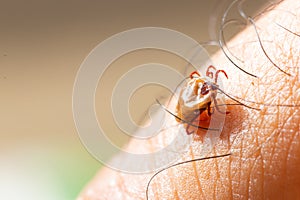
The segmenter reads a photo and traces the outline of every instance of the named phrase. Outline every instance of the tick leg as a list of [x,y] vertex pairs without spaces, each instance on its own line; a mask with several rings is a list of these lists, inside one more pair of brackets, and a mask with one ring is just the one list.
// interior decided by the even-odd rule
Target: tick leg
[[228,114],[231,113],[227,111],[225,112],[224,112],[220,110],[215,96],[213,96],[213,98],[214,104],[218,112],[224,114]]
[[193,75],[195,75],[195,74],[199,76],[200,77],[201,76],[198,71],[194,71],[190,74],[190,78],[193,79],[194,78]]
[[[188,130],[191,128],[191,124],[189,122],[186,128],[186,131],[187,135],[193,134],[194,132],[194,130],[190,131]],[[194,121],[193,119],[192,123]]]
[[188,135],[190,135],[194,133],[194,131],[189,132],[191,131],[189,131],[190,126],[189,123],[186,129],[187,136]]
[[216,68],[212,65],[211,65],[207,68],[206,75],[206,76],[211,78],[212,80],[213,78],[213,72],[210,71],[210,69],[216,70]]
[[201,113],[206,109],[198,109],[200,110],[196,110],[198,111],[196,115],[195,113],[194,119],[193,117],[190,123],[189,122],[186,128],[186,131],[189,136],[191,134],[195,132],[193,131],[189,131],[189,130],[191,126],[192,124],[193,126],[193,123],[196,119],[200,117]]
[[208,105],[208,115],[210,116],[214,113],[212,112],[211,111],[212,107],[211,106],[211,102],[209,102]]
[[227,79],[228,79],[228,77],[225,71],[223,70],[217,70],[215,78],[215,83],[217,83],[218,77],[218,76],[220,72],[224,74]]

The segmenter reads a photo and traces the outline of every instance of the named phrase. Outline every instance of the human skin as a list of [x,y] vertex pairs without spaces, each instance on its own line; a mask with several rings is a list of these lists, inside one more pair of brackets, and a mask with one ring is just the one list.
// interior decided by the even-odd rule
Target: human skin
[[[233,54],[243,60],[243,64],[235,59],[242,67],[260,77],[254,78],[241,72],[228,61],[222,52],[215,55],[213,59],[215,64],[227,72],[229,79],[224,84],[224,91],[247,100],[267,104],[261,105],[243,101],[247,105],[262,109],[258,111],[241,106],[228,106],[229,113],[226,117],[225,124],[219,141],[214,150],[214,154],[219,154],[231,152],[231,156],[194,162],[177,166],[158,175],[149,186],[149,199],[300,199],[300,108],[296,106],[282,106],[286,105],[300,105],[299,60],[299,51],[300,37],[293,34],[271,22],[276,22],[292,31],[297,32],[299,25],[297,18],[300,14],[297,10],[300,6],[300,1],[287,0],[275,7],[275,11],[267,12],[255,21],[266,51],[274,63],[293,76],[289,76],[281,72],[267,58],[257,40],[257,36],[251,25],[232,40],[228,44]],[[103,168],[83,191],[78,198],[83,200],[110,199],[146,199],[146,186],[151,175],[147,174],[141,175],[134,175],[115,171],[109,168]],[[139,152],[151,152],[153,143],[145,146],[136,146],[133,142],[131,148]],[[197,157],[197,149],[193,149],[186,161]],[[194,146],[201,146],[202,142],[198,140],[193,141]],[[227,103],[233,103],[229,99]]]

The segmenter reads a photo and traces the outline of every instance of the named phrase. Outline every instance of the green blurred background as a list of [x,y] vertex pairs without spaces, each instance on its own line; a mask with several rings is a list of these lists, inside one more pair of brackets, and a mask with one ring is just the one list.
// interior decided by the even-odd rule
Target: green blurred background
[[[1,108],[0,145],[0,199],[43,199],[56,200],[75,199],[80,192],[101,166],[85,149],[79,140],[73,120],[72,111],[72,90],[77,71],[84,59],[92,49],[102,41],[114,34],[133,28],[151,26],[170,28],[182,32],[199,41],[207,41],[214,37],[222,13],[230,1],[209,0],[175,1],[168,0],[162,1],[155,0],[151,1],[136,0],[118,1],[85,1],[81,0],[43,1],[32,0],[24,1],[1,1],[0,12],[0,90],[1,94],[0,103]],[[112,84],[107,76],[102,84],[102,91],[97,93],[97,112],[101,121],[106,127],[108,132],[117,133],[112,117],[106,117],[106,113],[110,112],[110,107],[103,102],[109,102]],[[131,110],[134,119],[139,120],[145,111],[145,101],[137,100]],[[111,67],[111,73],[117,72],[120,66],[134,67],[130,61],[135,59],[129,56],[127,60],[122,61]],[[249,13],[255,12],[265,1],[257,1],[248,5]],[[181,65],[176,59],[167,55],[165,59]],[[150,58],[146,58],[137,63],[148,62]],[[106,100],[100,99],[106,95]]]

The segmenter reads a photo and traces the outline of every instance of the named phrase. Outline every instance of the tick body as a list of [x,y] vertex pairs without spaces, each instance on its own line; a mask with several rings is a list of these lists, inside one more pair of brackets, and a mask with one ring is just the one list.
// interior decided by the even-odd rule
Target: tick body
[[228,114],[219,108],[217,101],[217,89],[218,85],[217,83],[218,77],[220,73],[224,74],[227,79],[228,77],[226,72],[222,70],[218,70],[212,65],[207,68],[206,76],[202,76],[199,72],[195,71],[190,74],[189,80],[180,92],[180,96],[176,108],[176,120],[179,122],[185,122],[184,125],[186,129],[187,134],[197,133],[199,135],[203,135],[203,131],[210,130],[208,128],[211,116],[214,112],[214,107],[219,113]]

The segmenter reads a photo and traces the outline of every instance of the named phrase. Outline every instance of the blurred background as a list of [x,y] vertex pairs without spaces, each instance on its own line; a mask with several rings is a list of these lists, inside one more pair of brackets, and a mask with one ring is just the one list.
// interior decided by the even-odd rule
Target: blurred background
[[[77,134],[72,115],[72,91],[77,71],[85,58],[94,47],[109,37],[120,32],[133,28],[151,26],[169,28],[183,33],[200,42],[215,39],[222,15],[232,0],[206,0],[178,1],[170,0],[160,1],[156,0],[150,1],[133,0],[123,1],[85,1],[81,0],[41,1],[34,0],[22,1],[10,0],[12,1],[1,1],[0,14],[0,90],[1,94],[0,103],[1,110],[0,119],[0,199],[34,199],[55,200],[75,199],[82,189],[101,167],[101,163],[96,160],[89,154],[81,143]],[[113,63],[100,82],[96,97],[98,119],[117,144],[123,145],[125,139],[118,138],[118,128],[114,123],[110,109],[110,97],[114,82],[125,72],[136,65],[151,62],[159,62],[180,67],[185,63],[175,56],[156,51],[141,54],[137,53],[128,55]],[[150,87],[148,92],[137,92],[131,101],[130,112],[134,121],[139,121],[145,114],[145,106],[152,101],[158,90]],[[246,7],[248,14],[255,13],[265,5],[266,1],[249,1]],[[227,32],[228,39],[235,34],[235,30]],[[238,12],[232,15],[237,16]]]

